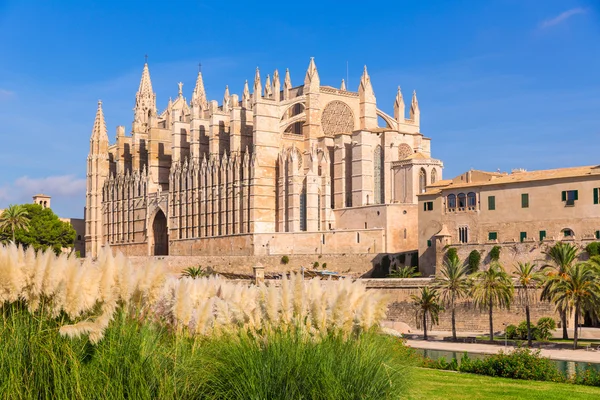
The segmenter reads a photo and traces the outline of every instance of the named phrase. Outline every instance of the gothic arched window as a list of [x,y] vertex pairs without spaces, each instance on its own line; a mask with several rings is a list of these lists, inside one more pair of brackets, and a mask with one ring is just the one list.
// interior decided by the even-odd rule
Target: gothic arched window
[[302,191],[300,195],[300,231],[307,231],[307,202],[306,187],[306,183],[305,181]]
[[431,184],[434,184],[437,180],[437,173],[435,167],[433,170],[432,168],[431,175]]
[[374,152],[374,199],[375,204],[380,204],[384,203],[385,194],[384,183],[383,160],[383,152],[381,146],[377,146]]
[[456,207],[456,195],[452,194],[451,194],[447,196],[447,208],[450,209],[455,209]]
[[471,209],[475,209],[476,205],[476,194],[473,192],[469,192],[467,195],[467,204],[470,210]]
[[423,193],[425,192],[426,184],[426,173],[424,169],[422,167],[419,173],[419,193]]

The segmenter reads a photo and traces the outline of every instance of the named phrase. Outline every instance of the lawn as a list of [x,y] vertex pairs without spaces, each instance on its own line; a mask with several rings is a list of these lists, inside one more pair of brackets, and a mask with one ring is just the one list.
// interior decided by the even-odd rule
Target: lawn
[[582,399],[600,398],[600,388],[560,383],[525,381],[491,377],[447,371],[419,368],[415,368],[413,372],[412,381],[413,386],[408,396],[408,400],[422,400],[443,399],[447,400],[458,399],[467,399],[471,400],[484,399],[523,399],[558,400],[567,399],[571,400]]

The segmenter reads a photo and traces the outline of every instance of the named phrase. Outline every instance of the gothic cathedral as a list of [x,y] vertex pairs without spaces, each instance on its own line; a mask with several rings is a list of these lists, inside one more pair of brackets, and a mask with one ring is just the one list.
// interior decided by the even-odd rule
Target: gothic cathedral
[[145,64],[136,98],[131,135],[126,135],[124,126],[117,127],[115,144],[109,143],[101,102],[99,102],[91,138],[87,167],[86,219],[86,254],[95,257],[100,247],[107,244],[129,255],[257,255],[395,253],[417,249],[417,194],[442,177],[442,162],[431,158],[430,139],[420,133],[420,109],[414,92],[407,117],[400,87],[395,100],[393,117],[378,109],[370,78],[365,66],[357,92],[348,90],[343,79],[340,88],[321,85],[315,61],[311,59],[302,85],[293,86],[287,70],[282,84],[277,70],[263,81],[257,68],[251,93],[247,80],[240,98],[226,87],[222,102],[207,100],[201,71],[197,78],[191,101],[187,102],[180,83],[178,97],[159,115],[147,64]]

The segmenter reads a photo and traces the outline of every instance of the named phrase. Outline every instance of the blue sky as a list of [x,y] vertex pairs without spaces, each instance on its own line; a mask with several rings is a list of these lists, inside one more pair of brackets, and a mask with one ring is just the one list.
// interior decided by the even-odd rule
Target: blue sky
[[315,57],[322,84],[338,86],[349,64],[349,90],[356,90],[363,65],[367,64],[380,109],[392,114],[396,87],[401,84],[405,97],[417,89],[421,111],[421,131],[432,140],[432,155],[445,163],[444,177],[452,177],[470,168],[509,171],[514,168],[539,169],[598,164],[600,145],[600,0],[537,0],[340,2],[328,1],[274,2],[198,1],[158,2],[148,1],[0,1],[0,206],[30,201],[33,194],[41,191],[53,196],[53,209],[61,216],[82,217],[85,200],[85,167],[97,99],[102,99],[110,137],[113,141],[117,124],[130,130],[134,100],[146,53],[159,109],[164,109],[170,96],[177,96],[177,82],[182,81],[189,100],[200,61],[209,98],[221,100],[226,85],[240,95],[245,78],[251,82],[257,65],[263,74],[290,69],[293,85],[301,84],[310,56]]

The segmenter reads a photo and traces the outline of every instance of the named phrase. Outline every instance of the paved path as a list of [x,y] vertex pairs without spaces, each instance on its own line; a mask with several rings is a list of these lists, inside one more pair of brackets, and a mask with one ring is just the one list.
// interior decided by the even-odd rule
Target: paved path
[[[406,340],[407,345],[414,348],[460,352],[466,352],[488,354],[494,354],[504,350],[512,350],[516,348],[513,346],[504,347],[504,346],[472,343],[459,343],[440,341]],[[600,351],[573,350],[559,349],[541,349],[541,355],[555,360],[600,363]]]

